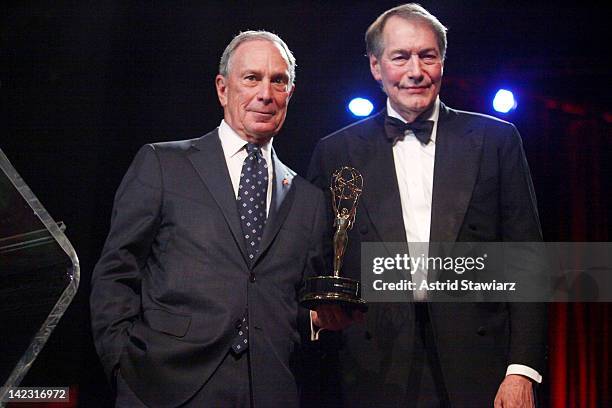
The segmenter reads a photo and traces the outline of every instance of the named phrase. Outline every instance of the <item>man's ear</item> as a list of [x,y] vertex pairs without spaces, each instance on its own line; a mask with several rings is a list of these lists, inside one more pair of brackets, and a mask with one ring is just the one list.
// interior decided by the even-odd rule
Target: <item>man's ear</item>
[[227,79],[219,73],[215,78],[215,84],[219,101],[222,107],[225,107],[227,104],[227,82],[226,84]]
[[291,98],[295,90],[295,84],[293,84],[289,92],[289,96],[288,96],[287,100],[288,102]]
[[373,76],[376,81],[380,82],[382,79],[380,72],[380,63],[378,59],[374,55],[370,55],[369,57],[370,67],[371,72]]

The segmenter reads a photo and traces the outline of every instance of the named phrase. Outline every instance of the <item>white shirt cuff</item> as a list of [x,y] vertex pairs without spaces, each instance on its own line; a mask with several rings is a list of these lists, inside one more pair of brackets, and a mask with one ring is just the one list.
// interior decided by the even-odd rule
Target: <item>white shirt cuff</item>
[[516,374],[528,377],[529,378],[537,383],[542,383],[542,376],[535,370],[527,366],[519,364],[510,364],[507,369],[506,376],[512,374]]
[[325,329],[321,328],[315,329],[314,323],[313,322],[312,315],[313,311],[310,311],[310,332],[311,332],[310,336],[310,340],[313,341],[318,341],[319,339],[319,334]]

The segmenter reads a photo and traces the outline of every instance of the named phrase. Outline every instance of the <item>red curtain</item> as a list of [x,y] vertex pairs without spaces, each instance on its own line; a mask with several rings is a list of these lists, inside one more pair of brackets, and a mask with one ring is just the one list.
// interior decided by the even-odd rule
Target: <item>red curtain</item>
[[[610,241],[610,228],[609,222],[611,169],[610,140],[612,135],[609,116],[590,113],[586,110],[570,112],[558,105],[543,112],[538,127],[542,126],[539,142],[531,142],[532,168],[540,202],[545,237],[546,241]],[[555,303],[550,305],[549,334],[549,371],[547,375],[549,405],[553,407],[612,407],[610,395],[610,353],[610,303]]]

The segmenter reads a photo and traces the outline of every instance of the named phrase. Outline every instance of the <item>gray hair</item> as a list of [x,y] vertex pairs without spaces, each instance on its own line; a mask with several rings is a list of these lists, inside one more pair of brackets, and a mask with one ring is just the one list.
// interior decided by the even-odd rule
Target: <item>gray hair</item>
[[366,50],[368,56],[373,56],[380,58],[384,50],[382,34],[386,23],[389,18],[393,16],[397,16],[406,20],[419,19],[429,24],[436,36],[442,60],[444,60],[446,54],[447,40],[447,28],[433,15],[420,5],[415,3],[410,3],[395,7],[386,11],[377,18],[370,26],[365,34]]
[[296,60],[286,43],[276,34],[262,30],[255,31],[244,31],[235,36],[225,49],[221,57],[219,65],[219,74],[226,78],[230,69],[231,58],[236,48],[243,43],[255,40],[263,40],[278,44],[284,52],[289,64],[289,84],[292,88],[296,77],[295,76]]

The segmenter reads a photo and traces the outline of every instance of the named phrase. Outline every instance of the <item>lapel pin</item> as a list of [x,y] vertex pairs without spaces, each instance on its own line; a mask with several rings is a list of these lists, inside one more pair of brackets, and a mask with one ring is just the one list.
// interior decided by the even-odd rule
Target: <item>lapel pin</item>
[[282,182],[283,186],[286,186],[290,184],[290,182],[288,178],[283,178]]

